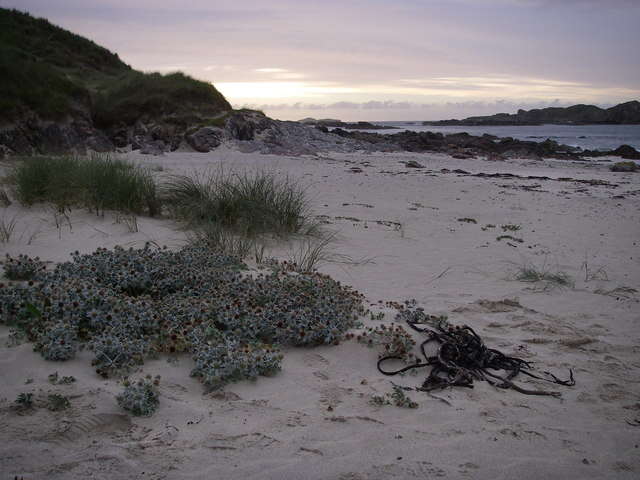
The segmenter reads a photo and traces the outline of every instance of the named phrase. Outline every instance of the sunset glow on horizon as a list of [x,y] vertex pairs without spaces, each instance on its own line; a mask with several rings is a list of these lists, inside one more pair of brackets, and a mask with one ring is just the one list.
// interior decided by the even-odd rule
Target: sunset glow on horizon
[[212,82],[234,106],[258,108],[279,119],[297,119],[308,116],[337,117],[346,120],[429,120],[481,115],[527,108],[585,103],[608,106],[640,97],[640,35],[636,26],[640,17],[640,2],[625,0],[568,0],[561,2],[549,0],[400,0],[396,2],[369,0],[306,2],[287,0],[234,2],[227,0],[181,2],[169,0],[163,2],[106,0],[92,4],[79,0],[0,0],[0,6],[22,9],[89,38],[115,52],[137,70],[168,72],[180,70],[198,79]]

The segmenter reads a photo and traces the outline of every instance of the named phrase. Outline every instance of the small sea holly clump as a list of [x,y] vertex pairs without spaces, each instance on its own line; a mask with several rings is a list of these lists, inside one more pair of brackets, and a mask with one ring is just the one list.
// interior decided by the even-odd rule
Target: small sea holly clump
[[31,280],[40,272],[46,270],[46,265],[38,257],[32,258],[26,255],[21,254],[16,258],[12,257],[7,253],[4,265],[4,271],[6,278],[17,281],[22,280]]
[[399,310],[395,318],[396,322],[418,325],[428,325],[440,330],[449,328],[450,326],[446,315],[437,316],[428,314],[425,313],[424,308],[417,306],[417,300],[406,300],[403,305],[399,305]]
[[278,348],[269,345],[258,343],[243,343],[236,339],[227,337],[222,341],[212,345],[202,345],[194,356],[196,367],[192,370],[191,375],[200,379],[208,391],[215,390],[230,382],[248,379],[253,380],[261,375],[266,376],[271,375],[280,370],[283,356]]
[[145,379],[140,379],[136,382],[132,383],[128,380],[124,381],[125,390],[117,397],[117,402],[121,407],[136,416],[151,416],[157,409],[159,405],[159,394],[157,388],[159,384],[160,377],[158,376],[152,381],[149,374]]
[[405,394],[403,387],[392,383],[392,392],[381,395],[372,395],[369,401],[371,405],[380,407],[381,406],[394,405],[401,408],[409,408],[413,409],[418,408],[419,405]]
[[21,392],[17,397],[14,403],[19,408],[26,409],[31,409],[34,405],[33,397],[33,393]]
[[58,361],[63,361],[68,360],[74,357],[78,349],[78,341],[76,332],[71,325],[64,323],[59,323],[46,330],[35,345],[35,349],[41,352],[42,356],[47,360]]
[[[415,363],[416,358],[412,351],[416,343],[412,336],[400,325],[392,324],[390,326],[380,325],[374,328],[369,327],[362,333],[356,336],[357,341],[371,347],[380,347],[379,353],[379,357],[397,357],[408,363]],[[348,334],[346,338],[352,338],[354,334]]]
[[49,394],[47,400],[47,408],[52,411],[57,411],[64,410],[70,407],[70,403],[68,398],[66,396],[58,394]]
[[402,408],[418,408],[419,405],[414,401],[409,398],[405,393],[403,388],[398,385],[392,384],[393,391],[390,395],[395,405]]

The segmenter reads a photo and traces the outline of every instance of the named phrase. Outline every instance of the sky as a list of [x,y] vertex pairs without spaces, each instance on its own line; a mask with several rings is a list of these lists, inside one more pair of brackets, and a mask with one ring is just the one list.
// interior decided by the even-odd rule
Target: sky
[[640,98],[640,0],[0,0],[0,6],[18,8],[86,37],[115,52],[132,67],[144,71],[183,71],[198,79],[212,82],[235,107],[259,108],[274,118],[296,120],[307,117],[353,120],[433,120],[492,114],[534,108],[588,103],[605,107]]

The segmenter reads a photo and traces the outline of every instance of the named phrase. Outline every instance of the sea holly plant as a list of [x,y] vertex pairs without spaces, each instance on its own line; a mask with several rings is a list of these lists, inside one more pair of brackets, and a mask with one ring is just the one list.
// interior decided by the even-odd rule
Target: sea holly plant
[[414,409],[420,407],[417,403],[408,397],[405,392],[405,388],[392,383],[392,392],[381,395],[372,395],[369,401],[370,404],[374,406],[381,406],[394,405],[401,408],[407,408]]
[[141,379],[133,383],[127,379],[124,380],[124,390],[121,394],[117,396],[117,402],[121,407],[136,416],[151,416],[157,409],[159,405],[159,396],[157,388],[160,380],[160,376],[156,376],[152,381],[150,374],[145,379]]
[[227,383],[275,374],[281,368],[282,346],[310,346],[338,343],[365,312],[362,295],[328,276],[315,272],[304,273],[280,270],[249,274],[240,259],[196,242],[176,251],[146,245],[143,249],[99,249],[92,254],[73,253],[71,261],[62,263],[50,270],[41,270],[28,282],[0,284],[0,322],[21,333],[46,360],[64,361],[73,358],[83,347],[93,353],[93,367],[102,377],[120,377],[143,365],[146,360],[161,355],[190,355],[196,362],[191,375],[201,380],[207,390],[221,388]]

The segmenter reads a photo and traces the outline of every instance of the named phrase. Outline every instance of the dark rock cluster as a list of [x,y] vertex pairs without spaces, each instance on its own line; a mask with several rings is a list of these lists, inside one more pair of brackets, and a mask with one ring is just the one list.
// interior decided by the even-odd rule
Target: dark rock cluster
[[551,157],[569,159],[579,159],[582,154],[579,149],[558,143],[550,139],[540,142],[518,140],[510,137],[502,138],[491,135],[474,136],[466,133],[445,134],[430,132],[417,132],[408,130],[393,134],[382,134],[366,132],[350,132],[340,129],[334,129],[332,133],[347,138],[382,146],[386,149],[395,147],[400,150],[415,152],[435,152],[448,154],[456,158],[473,158],[477,156],[485,156],[492,160],[500,160],[514,157],[539,159],[545,157]]

